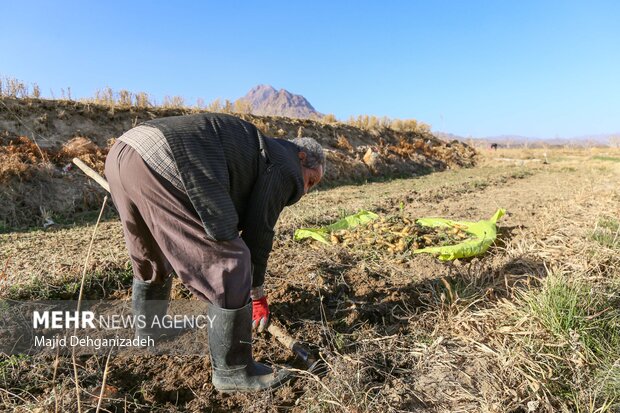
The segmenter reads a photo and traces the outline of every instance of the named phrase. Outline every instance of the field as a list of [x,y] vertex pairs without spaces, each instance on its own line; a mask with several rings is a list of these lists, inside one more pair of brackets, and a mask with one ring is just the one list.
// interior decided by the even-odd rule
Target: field
[[[483,151],[477,167],[442,171],[411,178],[319,189],[285,210],[280,218],[266,284],[274,320],[297,338],[317,346],[330,368],[324,379],[305,374],[293,383],[272,393],[244,395],[219,395],[210,384],[209,358],[191,356],[111,357],[97,356],[70,358],[3,356],[0,360],[0,411],[77,411],[74,373],[80,378],[82,411],[94,411],[106,372],[106,384],[101,411],[165,411],[424,412],[619,412],[620,404],[620,151],[608,149],[499,150]],[[467,220],[487,219],[501,206],[509,212],[501,219],[499,239],[483,257],[444,263],[429,255],[394,254],[363,243],[328,246],[291,240],[295,228],[321,226],[364,208],[382,215],[414,218],[433,216]],[[36,228],[0,234],[0,295],[13,299],[76,298],[97,213],[85,213],[46,229]],[[90,298],[128,298],[131,276],[119,220],[108,206],[98,227],[86,273],[86,296]],[[284,365],[294,358],[266,334],[255,337],[255,357]],[[173,296],[185,296],[183,287],[176,282]]]

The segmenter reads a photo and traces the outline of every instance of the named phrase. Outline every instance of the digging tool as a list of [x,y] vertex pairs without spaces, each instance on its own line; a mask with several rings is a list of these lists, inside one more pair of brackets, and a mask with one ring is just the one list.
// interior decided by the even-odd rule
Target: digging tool
[[[303,344],[292,337],[282,328],[270,323],[267,330],[282,345],[293,352],[306,366],[306,371],[313,374],[320,375],[326,373],[326,364],[319,358],[315,357],[309,349]],[[73,158],[73,163],[87,175],[95,181],[107,191],[110,192],[110,188],[107,180],[78,158]]]
[[268,332],[274,337],[284,346],[292,351],[297,357],[301,361],[305,364],[307,372],[320,376],[324,375],[327,371],[327,367],[325,363],[321,358],[317,358],[305,345],[293,338],[280,327],[270,323],[267,329]]
[[77,166],[88,176],[94,180],[108,192],[110,192],[110,188],[108,183],[105,178],[104,178],[94,170],[78,158],[73,158],[73,163]]

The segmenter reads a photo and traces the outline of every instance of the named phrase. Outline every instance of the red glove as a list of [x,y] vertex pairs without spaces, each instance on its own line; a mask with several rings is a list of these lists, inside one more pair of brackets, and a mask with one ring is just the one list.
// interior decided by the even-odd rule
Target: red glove
[[268,305],[267,298],[265,294],[262,286],[253,288],[251,293],[252,299],[252,329],[256,329],[259,333],[264,331],[267,327],[269,322],[269,315],[270,313]]
[[266,295],[258,300],[253,300],[252,306],[253,310],[252,317],[252,328],[257,330],[259,333],[265,330],[269,322],[269,314],[270,314]]

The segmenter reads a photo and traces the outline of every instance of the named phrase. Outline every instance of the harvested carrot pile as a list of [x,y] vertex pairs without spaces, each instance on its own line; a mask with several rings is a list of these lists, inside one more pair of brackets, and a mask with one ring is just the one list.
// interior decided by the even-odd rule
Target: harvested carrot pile
[[456,244],[469,237],[466,232],[458,228],[433,228],[420,225],[405,217],[393,216],[385,218],[380,218],[368,225],[336,231],[330,234],[330,243],[345,246],[355,245],[359,246],[368,245],[385,249],[391,253],[398,253],[433,246],[442,246]]
[[361,211],[356,214],[348,216],[330,225],[318,229],[306,228],[299,229],[295,233],[295,240],[299,241],[306,238],[314,239],[325,244],[340,244],[344,246],[360,246],[369,245],[375,248],[384,248],[393,254],[411,251],[413,253],[429,253],[437,255],[439,259],[444,261],[481,255],[493,244],[497,235],[496,223],[505,214],[505,210],[500,208],[490,219],[476,222],[462,221],[454,221],[442,218],[421,218],[414,221],[403,216],[380,217],[375,213],[368,211]]

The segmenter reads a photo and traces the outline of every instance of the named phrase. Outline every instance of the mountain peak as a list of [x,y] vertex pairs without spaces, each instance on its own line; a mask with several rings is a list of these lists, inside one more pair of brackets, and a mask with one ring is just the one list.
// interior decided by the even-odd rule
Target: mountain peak
[[301,95],[294,94],[284,89],[276,90],[273,86],[266,84],[261,84],[254,87],[243,97],[238,100],[249,102],[253,114],[260,115],[281,116],[295,118],[305,118],[320,117],[323,115],[316,111],[306,98]]
[[267,94],[277,93],[277,91],[273,86],[266,84],[262,84],[256,86],[251,89],[248,93],[269,93]]

